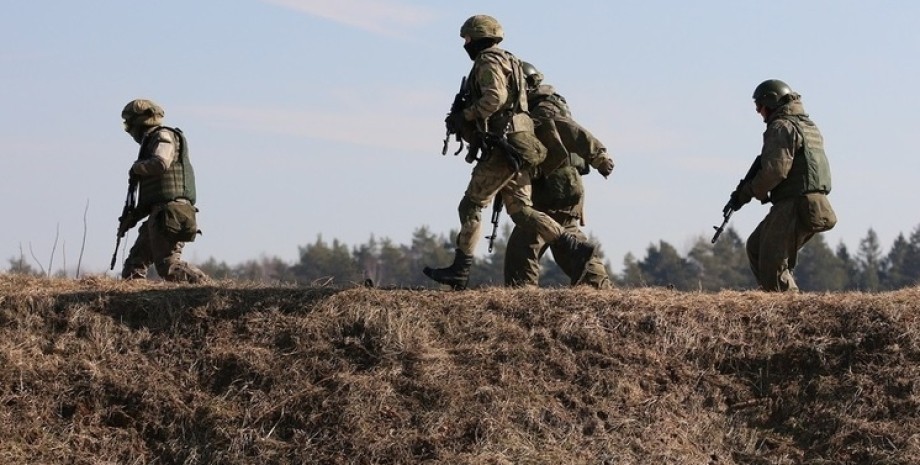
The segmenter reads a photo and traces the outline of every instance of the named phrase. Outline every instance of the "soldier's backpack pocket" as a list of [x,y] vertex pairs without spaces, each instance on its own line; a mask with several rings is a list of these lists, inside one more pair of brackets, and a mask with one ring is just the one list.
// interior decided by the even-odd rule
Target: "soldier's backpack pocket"
[[197,226],[196,217],[197,210],[192,204],[175,202],[166,205],[161,214],[163,219],[163,225],[165,233],[174,240],[182,242],[190,242],[194,241],[199,231]]
[[837,222],[837,217],[826,195],[822,193],[812,193],[802,196],[799,201],[798,214],[798,218],[800,223],[803,228],[811,232],[817,233],[827,231],[833,228]]

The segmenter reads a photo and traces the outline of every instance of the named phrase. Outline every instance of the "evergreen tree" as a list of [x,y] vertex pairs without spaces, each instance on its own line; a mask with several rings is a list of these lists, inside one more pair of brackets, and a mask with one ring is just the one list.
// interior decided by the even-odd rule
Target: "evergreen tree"
[[798,253],[797,263],[794,272],[795,279],[800,289],[804,291],[840,291],[846,288],[848,281],[847,270],[845,264],[829,247],[821,234],[816,234]]
[[699,271],[700,284],[704,290],[715,291],[726,289],[734,289],[738,290],[755,288],[757,284],[750,267],[744,243],[734,228],[730,227],[723,233],[718,241],[714,245],[707,238],[699,237],[688,255],[689,260]]
[[920,282],[920,226],[919,224],[911,234],[908,243],[908,251],[904,261],[902,272],[904,276],[908,278],[910,285],[915,285]]
[[218,262],[214,257],[210,257],[208,260],[197,265],[199,269],[212,279],[220,280],[233,278],[232,267],[224,261]]
[[643,277],[647,279],[649,285],[673,287],[680,290],[694,290],[699,288],[698,271],[694,265],[680,255],[673,246],[662,240],[658,246],[650,245],[647,250],[647,255],[638,265]]
[[629,251],[624,257],[623,271],[620,279],[622,284],[622,285],[632,287],[642,287],[647,285],[647,282],[634,255]]
[[911,248],[909,243],[902,233],[898,235],[888,253],[882,261],[882,266],[883,272],[881,278],[881,284],[882,288],[890,290],[909,286],[913,284],[914,280],[910,273],[908,261],[910,260]]
[[361,282],[363,277],[360,269],[346,246],[335,238],[330,248],[319,235],[315,243],[303,247],[299,247],[300,261],[290,268],[297,282],[308,284],[341,284]]
[[424,277],[419,270],[413,270],[411,264],[409,247],[393,243],[389,238],[385,238],[381,242],[378,255],[378,277],[375,282],[379,285],[392,286],[416,286],[420,285],[419,280]]
[[875,292],[881,289],[881,260],[882,254],[877,235],[874,230],[870,227],[865,238],[861,240],[859,246],[857,254],[858,288],[863,291]]
[[835,254],[843,266],[846,277],[846,283],[844,287],[845,290],[854,290],[858,289],[859,277],[858,267],[856,261],[849,252],[847,246],[842,242],[840,242],[836,250]]

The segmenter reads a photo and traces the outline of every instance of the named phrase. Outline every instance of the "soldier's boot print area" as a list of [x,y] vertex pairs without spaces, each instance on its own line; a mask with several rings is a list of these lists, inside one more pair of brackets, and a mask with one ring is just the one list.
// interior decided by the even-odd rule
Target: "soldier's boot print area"
[[425,267],[423,273],[431,279],[441,284],[448,285],[454,290],[462,290],[466,289],[474,256],[466,254],[459,249],[456,249],[454,261],[449,267],[443,268],[435,268]]

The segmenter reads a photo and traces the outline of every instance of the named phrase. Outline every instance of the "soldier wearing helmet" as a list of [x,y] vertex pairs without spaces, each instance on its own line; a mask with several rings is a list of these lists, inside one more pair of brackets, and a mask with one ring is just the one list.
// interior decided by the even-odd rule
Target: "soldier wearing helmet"
[[[581,176],[590,172],[592,167],[598,170],[605,178],[611,174],[614,164],[603,143],[573,119],[566,100],[555,91],[554,87],[543,83],[543,74],[529,62],[523,62],[523,69],[527,82],[528,104],[531,116],[534,120],[536,136],[548,150],[547,160],[540,166],[539,173],[532,183],[532,198],[534,208],[549,215],[573,235],[583,240],[588,240],[579,227],[584,225],[584,189]],[[512,286],[537,286],[539,278],[541,258],[548,248],[552,248],[554,260],[571,280],[571,285],[584,284],[601,289],[610,288],[611,284],[606,268],[599,257],[592,258],[583,277],[579,280],[566,250],[546,243],[532,230],[515,226],[507,243],[504,267],[505,284]]]
[[181,260],[181,253],[185,242],[193,241],[198,233],[195,204],[196,200],[195,175],[190,161],[187,141],[181,129],[163,126],[164,109],[152,101],[144,99],[136,99],[127,104],[121,112],[125,130],[140,146],[138,157],[129,170],[130,179],[138,185],[138,202],[130,218],[124,218],[119,231],[121,235],[143,219],[148,218],[139,228],[138,236],[125,261],[122,273],[122,279],[142,279],[146,277],[148,266],[154,265],[159,276],[168,281],[198,283],[209,281],[206,275],[195,267]]
[[482,150],[458,209],[461,227],[456,239],[454,263],[444,268],[424,268],[425,275],[437,282],[458,290],[466,287],[476,246],[481,236],[481,210],[497,195],[501,195],[507,210],[515,224],[535,231],[544,241],[569,251],[573,261],[572,268],[580,281],[595,251],[595,246],[570,234],[557,222],[545,214],[533,208],[530,193],[532,175],[546,157],[546,149],[535,136],[533,122],[528,114],[526,84],[520,59],[498,47],[504,36],[503,28],[495,18],[487,15],[476,15],[467,19],[460,28],[460,35],[464,40],[464,48],[474,64],[467,78],[470,97],[466,107],[448,116],[448,125],[475,129],[461,131],[469,144]]
[[756,111],[766,123],[759,165],[755,162],[756,175],[746,181],[742,181],[731,197],[730,208],[737,210],[754,198],[772,205],[769,212],[748,238],[746,248],[752,270],[761,288],[766,291],[798,291],[792,272],[796,264],[798,250],[816,234],[833,228],[838,221],[827,197],[831,190],[831,173],[824,149],[823,136],[805,111],[799,94],[783,81],[772,79],[763,82],[756,87],[752,95]]

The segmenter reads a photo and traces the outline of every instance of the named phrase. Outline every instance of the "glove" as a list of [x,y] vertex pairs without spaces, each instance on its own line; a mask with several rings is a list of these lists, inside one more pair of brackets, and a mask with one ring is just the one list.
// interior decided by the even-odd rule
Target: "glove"
[[606,178],[611,174],[614,168],[614,163],[612,158],[604,156],[598,163],[597,161],[595,167],[602,176]]
[[729,203],[732,210],[737,211],[741,209],[746,204],[751,201],[753,197],[749,183],[742,183],[732,192]]
[[457,134],[461,132],[466,121],[462,112],[451,112],[445,119],[445,126],[448,132],[453,134]]

